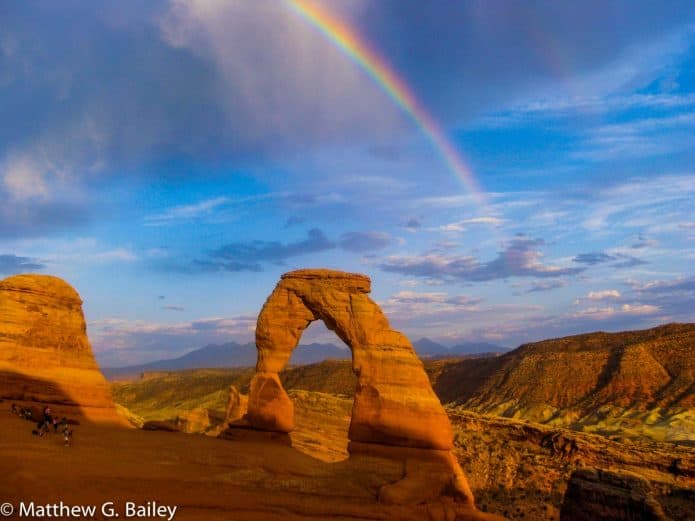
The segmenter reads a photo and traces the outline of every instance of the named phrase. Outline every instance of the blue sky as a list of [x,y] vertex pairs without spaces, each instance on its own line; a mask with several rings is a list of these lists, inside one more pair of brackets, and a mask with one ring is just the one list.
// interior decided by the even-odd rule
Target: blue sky
[[[596,330],[622,330],[695,319],[695,146],[695,7],[692,2],[593,2],[569,3],[437,2],[344,0],[321,3],[356,30],[400,74],[465,159],[485,194],[483,205],[450,170],[424,134],[370,77],[280,0],[248,1],[173,0],[149,2],[2,3],[0,20],[0,276],[29,271],[64,276],[83,295],[90,336],[100,363],[113,366],[175,356],[211,342],[251,341],[257,313],[282,272],[305,267],[327,267],[369,274],[373,281],[373,296],[396,326],[414,340],[424,335],[450,345],[460,341],[486,341],[512,347],[526,341]],[[306,339],[338,341],[328,330],[312,325]]]

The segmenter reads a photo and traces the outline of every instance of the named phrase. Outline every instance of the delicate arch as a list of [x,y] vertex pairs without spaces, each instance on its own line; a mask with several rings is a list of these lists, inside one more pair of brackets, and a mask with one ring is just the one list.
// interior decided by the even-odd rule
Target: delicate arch
[[451,425],[439,400],[432,389],[422,364],[407,338],[399,332],[391,329],[387,319],[377,304],[368,297],[371,287],[371,280],[363,275],[327,270],[299,270],[284,274],[265,304],[258,318],[256,333],[258,356],[256,374],[251,382],[247,418],[252,426],[263,430],[290,432],[294,427],[294,412],[292,403],[281,385],[278,374],[287,364],[303,332],[311,322],[320,319],[348,345],[352,351],[353,369],[358,379],[348,438],[353,442],[447,450],[453,447]]

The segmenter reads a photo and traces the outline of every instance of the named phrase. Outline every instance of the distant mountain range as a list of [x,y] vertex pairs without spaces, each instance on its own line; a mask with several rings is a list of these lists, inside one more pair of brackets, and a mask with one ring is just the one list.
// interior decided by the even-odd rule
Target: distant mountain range
[[[108,379],[131,377],[137,376],[144,372],[159,371],[171,371],[204,368],[245,367],[255,366],[257,358],[257,351],[254,343],[241,344],[233,342],[222,344],[211,344],[190,352],[180,357],[155,361],[147,363],[117,368],[105,368],[101,370]],[[464,343],[448,348],[427,338],[422,338],[412,344],[421,358],[441,358],[483,353],[506,353],[507,349],[492,344],[482,343]],[[351,359],[351,351],[346,347],[340,347],[330,343],[325,344],[313,343],[305,345],[299,345],[293,353],[290,361],[291,365],[306,365],[329,359]]]
[[427,338],[422,338],[412,343],[420,358],[441,358],[475,354],[483,354],[504,353],[510,350],[507,348],[492,344],[483,342],[466,342],[457,344],[451,347],[447,347],[432,340]]

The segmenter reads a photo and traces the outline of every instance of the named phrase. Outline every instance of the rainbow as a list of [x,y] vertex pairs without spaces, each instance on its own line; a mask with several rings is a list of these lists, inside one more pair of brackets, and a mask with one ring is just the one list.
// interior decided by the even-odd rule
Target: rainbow
[[406,83],[373,48],[348,26],[316,3],[305,0],[286,0],[287,4],[304,19],[317,29],[365,71],[402,110],[409,115],[423,132],[441,156],[448,167],[463,183],[467,191],[473,195],[482,209],[486,207],[484,194],[474,176],[472,171],[466,164],[460,154],[437,123],[420,102]]

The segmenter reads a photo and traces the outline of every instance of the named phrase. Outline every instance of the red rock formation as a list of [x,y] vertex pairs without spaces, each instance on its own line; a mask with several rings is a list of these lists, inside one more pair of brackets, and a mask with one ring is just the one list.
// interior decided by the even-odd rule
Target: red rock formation
[[80,296],[72,287],[59,278],[43,275],[18,275],[0,281],[0,397],[20,401],[31,401],[72,407],[91,419],[117,422],[123,425],[123,420],[116,414],[109,386],[100,371],[92,353],[86,333],[86,328]]
[[582,469],[574,472],[570,478],[560,514],[560,521],[631,521],[635,520],[652,521],[668,521],[648,481],[643,477],[624,471],[613,471],[598,469]]
[[401,460],[404,465],[404,478],[382,488],[378,497],[383,503],[414,504],[437,498],[447,492],[473,512],[474,501],[465,477],[450,451],[453,446],[453,436],[450,423],[411,344],[405,336],[391,328],[380,308],[368,297],[371,283],[367,276],[328,270],[300,270],[284,274],[266,302],[258,318],[256,337],[258,353],[257,371],[250,385],[247,420],[256,429],[289,433],[294,427],[293,406],[277,375],[286,366],[304,330],[315,320],[321,320],[351,348],[353,359],[353,369],[358,379],[349,432],[350,451],[353,456],[378,453],[380,457]]
[[353,355],[353,370],[359,377],[349,438],[353,441],[445,450],[452,448],[452,431],[446,415],[437,397],[432,390],[422,364],[406,337],[390,328],[388,321],[379,308],[367,295],[370,291],[370,280],[366,276],[326,270],[301,270],[285,274],[265,304],[258,318],[256,340],[259,356],[249,401],[249,419],[253,425],[263,429],[291,431],[292,427],[292,406],[276,376],[286,365],[303,332],[311,322],[320,319],[351,348]]
[[657,408],[678,410],[695,408],[695,395],[692,391],[695,381],[695,324],[669,324],[647,330],[616,333],[592,333],[526,344],[502,356],[492,358],[464,360],[446,367],[438,376],[435,389],[445,403],[454,401],[476,411],[500,413],[510,416],[516,414],[533,421],[547,421],[556,412],[567,416],[569,424],[605,406],[628,408],[635,411],[645,411]]
[[246,414],[247,408],[247,397],[240,394],[236,386],[231,385],[229,391],[229,395],[226,408],[225,417],[223,424],[225,426],[242,418]]

